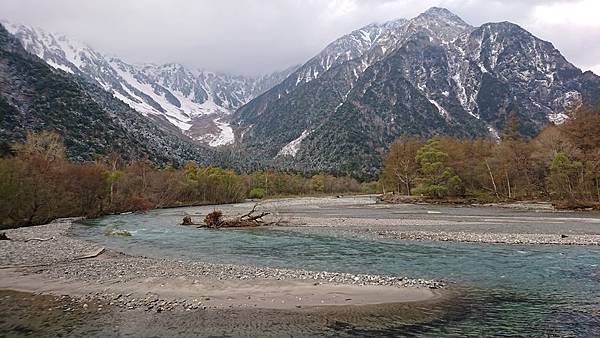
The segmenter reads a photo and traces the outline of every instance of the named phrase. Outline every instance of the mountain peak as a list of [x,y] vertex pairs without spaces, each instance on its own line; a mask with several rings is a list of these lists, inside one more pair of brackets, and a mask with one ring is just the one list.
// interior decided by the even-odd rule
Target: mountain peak
[[497,29],[501,29],[509,31],[527,33],[525,34],[531,35],[531,33],[522,27],[517,24],[507,21],[502,21],[500,22],[492,22],[481,25],[481,28],[487,29],[491,29],[493,28]]
[[449,10],[445,8],[437,7],[432,7],[427,10],[418,16],[417,18],[425,18],[432,19],[441,20],[454,23],[458,25],[470,26],[465,22],[460,17]]
[[458,16],[449,10],[445,8],[439,7],[431,7],[421,14],[431,15],[433,16],[452,17],[458,17]]
[[423,13],[410,20],[410,24],[418,29],[424,29],[434,36],[439,37],[442,41],[449,42],[457,38],[461,34],[473,28],[473,27],[465,22],[459,17],[445,8],[433,7]]

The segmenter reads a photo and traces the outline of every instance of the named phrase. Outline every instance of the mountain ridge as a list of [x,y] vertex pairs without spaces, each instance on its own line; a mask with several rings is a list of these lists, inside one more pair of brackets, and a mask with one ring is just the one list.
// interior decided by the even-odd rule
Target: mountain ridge
[[84,45],[50,34],[45,43],[33,41],[45,33],[18,26],[12,30],[27,48],[54,68],[86,78],[145,116],[149,122],[173,135],[185,135],[199,143],[219,147],[219,152],[211,155],[227,165],[247,171],[267,167],[309,172],[329,172],[363,178],[376,178],[381,167],[381,157],[394,140],[405,135],[428,137],[443,135],[472,138],[499,138],[510,114],[519,118],[521,134],[531,138],[548,123],[560,123],[566,119],[568,110],[582,104],[596,104],[600,99],[600,78],[592,72],[583,72],[564,58],[552,43],[539,39],[522,27],[509,22],[486,23],[477,27],[472,26],[447,9],[434,7],[411,19],[399,19],[361,27],[333,41],[303,65],[260,78],[252,78],[192,70],[176,63],[132,65],[116,57],[107,57]]
[[[560,123],[567,118],[566,111],[580,104],[594,104],[600,100],[600,78],[592,73],[585,73],[567,61],[551,43],[539,39],[518,25],[506,22],[485,24],[474,28],[446,9],[433,8],[409,20],[400,19],[380,24],[366,26],[336,40],[302,66],[281,83],[237,110],[234,119],[235,130],[240,147],[269,163],[301,170],[348,173],[358,177],[376,177],[381,166],[381,157],[396,138],[403,135],[433,136],[446,135],[465,137],[498,137],[510,114],[516,114],[521,122],[521,133],[531,137],[550,122]],[[375,30],[378,34],[373,44],[360,44],[360,38]],[[336,46],[351,46],[350,53],[340,53]],[[329,68],[319,66],[331,64],[327,60],[339,61]]]
[[116,151],[126,160],[138,160],[147,159],[159,165],[181,165],[190,159],[205,164],[215,163],[215,151],[188,142],[181,134],[151,123],[100,87],[75,75],[57,70],[23,48],[20,42],[0,25],[0,138],[4,142],[19,142],[24,140],[28,131],[35,132],[45,130],[59,133],[63,138],[69,158],[78,161],[93,161],[99,156]]
[[254,97],[270,88],[287,75],[290,70],[254,77],[232,75],[223,73],[191,69],[177,63],[159,64],[131,64],[118,57],[109,57],[87,45],[64,36],[23,25],[4,22],[9,31],[19,39],[27,50],[41,58],[54,68],[84,77],[98,84],[117,98],[145,116],[152,116],[152,120],[159,119],[176,127],[189,137],[201,143],[212,146],[222,146],[233,142],[233,133],[229,123],[229,118],[233,111]]

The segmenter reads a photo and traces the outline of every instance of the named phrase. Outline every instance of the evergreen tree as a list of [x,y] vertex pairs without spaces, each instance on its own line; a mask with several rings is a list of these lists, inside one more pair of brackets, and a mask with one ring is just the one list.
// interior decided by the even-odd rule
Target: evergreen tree
[[449,155],[441,150],[439,141],[434,139],[429,141],[417,151],[416,159],[420,167],[419,171],[420,175],[419,178],[421,185],[414,192],[436,198],[442,198],[452,194],[457,194],[462,190],[462,182],[458,176],[454,175],[451,169],[447,167],[445,163]]
[[581,171],[582,163],[577,161],[572,161],[562,152],[556,155],[550,167],[550,174],[548,178],[549,187],[551,192],[561,198],[570,197],[574,197],[575,186],[577,181],[577,177]]
[[504,128],[502,135],[502,141],[518,141],[522,140],[522,136],[520,132],[520,122],[517,114],[513,112],[514,113],[510,113],[506,122]]

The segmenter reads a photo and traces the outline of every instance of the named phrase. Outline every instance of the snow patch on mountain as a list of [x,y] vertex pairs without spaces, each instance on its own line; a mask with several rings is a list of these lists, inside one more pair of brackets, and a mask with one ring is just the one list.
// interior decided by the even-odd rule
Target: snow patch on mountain
[[[144,115],[151,114],[165,116],[169,122],[176,126],[183,131],[189,130],[192,126],[191,122],[190,113],[178,108],[173,105],[166,99],[165,94],[156,93],[152,85],[135,76],[132,72],[133,68],[126,67],[123,63],[117,63],[113,60],[111,62],[120,78],[124,80],[126,84],[123,88],[132,98],[124,97],[118,97],[133,108]],[[135,89],[149,96],[154,102],[159,104],[163,111],[160,111],[155,107],[150,106],[147,101],[133,99],[137,96],[133,89]]]
[[499,141],[501,138],[499,132],[493,127],[489,125],[488,124],[487,128],[489,132],[493,139]]
[[427,99],[436,107],[440,114],[441,115],[447,118],[449,115],[447,111],[436,101],[432,99]]
[[280,151],[279,150],[278,156],[288,156],[295,157],[298,151],[303,140],[310,135],[312,131],[306,130],[305,129],[300,136],[284,146]]
[[209,145],[214,147],[226,145],[234,143],[235,139],[234,133],[229,123],[220,121],[221,120],[214,120],[220,130],[220,133],[214,137],[212,141],[209,142]]
[[561,124],[565,122],[569,117],[564,113],[552,113],[548,115],[548,119],[555,124]]

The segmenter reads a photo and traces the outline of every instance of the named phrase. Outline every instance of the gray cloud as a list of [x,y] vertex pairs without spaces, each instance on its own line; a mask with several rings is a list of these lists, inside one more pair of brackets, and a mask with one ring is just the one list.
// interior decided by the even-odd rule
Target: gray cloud
[[553,42],[570,61],[583,68],[600,67],[600,44],[594,43],[600,40],[600,24],[584,13],[598,9],[596,0],[350,0],[196,0],[114,0],[92,1],[70,0],[0,0],[0,17],[14,22],[28,24],[75,38],[109,54],[117,55],[133,62],[178,62],[200,68],[237,73],[254,74],[277,70],[306,61],[334,39],[352,30],[372,22],[380,22],[402,17],[410,18],[434,5],[448,8],[475,26],[490,21],[511,21],[517,23],[542,38]]

